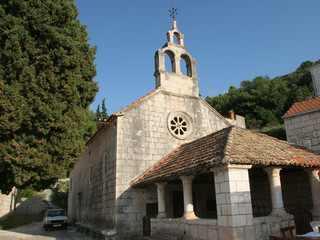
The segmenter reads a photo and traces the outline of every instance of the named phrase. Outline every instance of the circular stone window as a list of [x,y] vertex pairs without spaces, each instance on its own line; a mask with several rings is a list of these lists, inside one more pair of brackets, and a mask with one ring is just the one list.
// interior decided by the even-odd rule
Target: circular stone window
[[171,134],[175,137],[179,139],[184,139],[186,138],[192,133],[193,129],[191,117],[186,113],[181,111],[174,111],[169,114],[168,121],[168,128]]

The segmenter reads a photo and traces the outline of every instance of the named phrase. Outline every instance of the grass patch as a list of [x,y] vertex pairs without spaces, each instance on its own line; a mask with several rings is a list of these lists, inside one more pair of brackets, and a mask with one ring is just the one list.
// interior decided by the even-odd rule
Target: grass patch
[[0,221],[0,230],[4,230],[14,228],[35,222],[42,221],[44,216],[44,212],[37,214],[12,214],[7,217],[3,220]]

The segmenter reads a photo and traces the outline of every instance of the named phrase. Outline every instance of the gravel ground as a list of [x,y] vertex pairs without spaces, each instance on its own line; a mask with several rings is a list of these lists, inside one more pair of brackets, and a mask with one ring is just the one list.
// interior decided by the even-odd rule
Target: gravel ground
[[0,233],[0,239],[3,240],[89,240],[91,239],[77,232],[76,231],[74,227],[70,227],[70,225],[67,230],[58,229],[54,229],[46,231],[43,229],[42,222],[36,222],[31,224],[16,228],[5,231],[1,230]]

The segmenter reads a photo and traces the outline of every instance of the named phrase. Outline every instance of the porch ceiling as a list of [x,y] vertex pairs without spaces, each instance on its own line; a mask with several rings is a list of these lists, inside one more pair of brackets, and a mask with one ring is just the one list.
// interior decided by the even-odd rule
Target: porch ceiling
[[270,165],[291,166],[316,167],[320,167],[320,155],[309,150],[300,147],[291,143],[274,138],[264,134],[256,133],[246,129],[239,128],[235,126],[231,126],[201,138],[189,143],[184,144],[162,159],[158,163],[141,175],[131,183],[131,186],[136,187],[152,183],[171,180],[179,177],[183,175],[193,175],[220,165],[233,164],[259,165],[266,166]]

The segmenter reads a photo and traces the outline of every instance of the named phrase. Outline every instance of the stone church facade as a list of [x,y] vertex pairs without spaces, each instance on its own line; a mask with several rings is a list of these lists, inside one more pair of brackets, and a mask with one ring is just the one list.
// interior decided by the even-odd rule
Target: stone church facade
[[[199,95],[196,62],[186,50],[184,43],[184,35],[180,33],[174,20],[173,29],[167,32],[167,43],[155,53],[155,74],[156,89],[125,108],[111,115],[88,141],[86,151],[70,173],[69,205],[68,214],[71,221],[81,228],[88,229],[93,236],[98,232],[116,239],[128,239],[141,236],[143,229],[143,217],[147,215],[151,217],[151,230],[153,235],[160,234],[178,236],[184,239],[268,239],[268,234],[277,234],[281,227],[293,224],[293,216],[286,212],[295,208],[291,192],[296,191],[297,178],[307,191],[295,195],[294,201],[299,201],[316,213],[320,213],[320,201],[316,198],[320,193],[319,177],[315,176],[320,166],[320,156],[294,147],[285,142],[246,130],[243,117],[231,114],[231,119],[224,118],[204,100]],[[167,71],[165,61],[166,54],[170,59],[172,72]],[[285,179],[284,193],[282,202],[281,177]],[[186,68],[186,75],[182,75],[181,66]],[[290,165],[290,169],[281,171]]]

